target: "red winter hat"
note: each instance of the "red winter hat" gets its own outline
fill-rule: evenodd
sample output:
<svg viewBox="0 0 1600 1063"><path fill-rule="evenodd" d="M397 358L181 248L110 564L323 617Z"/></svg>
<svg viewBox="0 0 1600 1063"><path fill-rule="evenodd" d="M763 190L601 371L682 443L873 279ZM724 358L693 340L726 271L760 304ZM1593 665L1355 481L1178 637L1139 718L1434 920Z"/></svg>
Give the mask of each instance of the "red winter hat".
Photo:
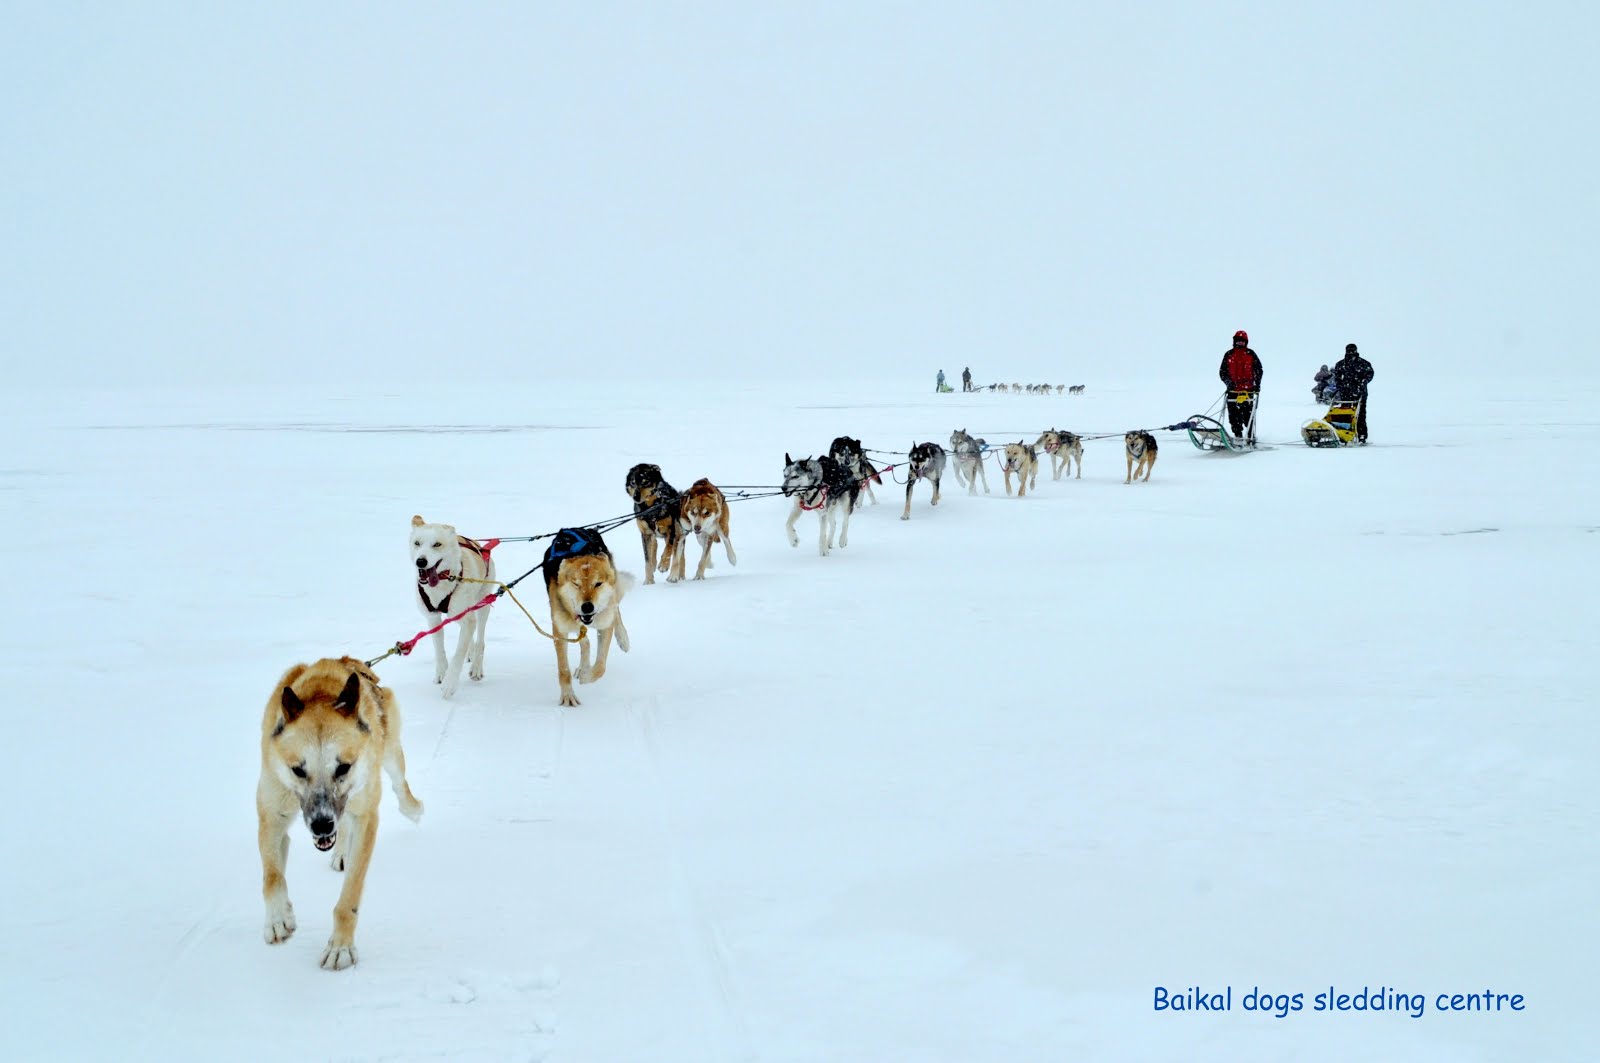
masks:
<svg viewBox="0 0 1600 1063"><path fill-rule="evenodd" d="M1240 340L1248 342L1248 335L1246 331L1242 330L1235 331L1234 338L1235 342Z"/></svg>

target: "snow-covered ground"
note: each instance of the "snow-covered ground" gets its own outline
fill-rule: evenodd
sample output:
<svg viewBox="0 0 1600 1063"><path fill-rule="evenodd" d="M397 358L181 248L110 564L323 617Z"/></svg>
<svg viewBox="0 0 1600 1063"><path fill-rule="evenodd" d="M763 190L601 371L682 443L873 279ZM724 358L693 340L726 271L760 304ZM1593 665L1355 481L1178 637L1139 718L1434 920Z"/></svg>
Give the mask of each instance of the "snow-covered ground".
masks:
<svg viewBox="0 0 1600 1063"><path fill-rule="evenodd" d="M339 880L296 825L288 872L300 933L282 947L263 945L253 806L260 710L286 665L326 655L372 656L420 628L405 543L413 512L479 537L534 534L627 511L622 477L634 461L658 462L673 483L775 484L785 453L814 454L840 433L889 450L965 427L995 443L1057 426L1091 434L1167 424L1204 409L1217 391L1209 366L1174 382L1093 380L1086 396L932 395L931 381L576 385L501 391L460 378L420 399L383 379L330 395L25 393L5 424L0 476L11 555L12 649L5 659L0 1029L7 1059L541 1059L554 1061L1199 1060L1592 1060L1597 704L1587 669L1600 534L1594 378L1529 395L1477 381L1405 382L1377 362L1371 448L1207 456L1166 432L1151 484L1126 486L1118 440L1089 442L1083 478L1008 500L992 463L987 497L947 486L936 510L919 487L910 523L891 484L852 521L849 547L818 558L811 515L790 549L781 498L735 504L736 566L719 556L707 582L638 587L624 605L633 644L575 710L559 710L551 649L509 605L493 613L485 679L442 701L427 651L379 666L403 704L411 783L428 810L414 827L387 795L350 973L317 969ZM1312 1012L1327 987L1427 994L1425 1015ZM1287 443L1314 406L1270 367L1262 438ZM1235 992L1228 1014L1155 1012L1154 987ZM1440 1014L1436 995L1488 990L1525 995L1522 1012ZM1305 995L1305 1011L1278 1018L1238 1010L1251 987ZM641 574L638 536L628 527L608 537L623 567ZM503 576L536 564L537 548L508 543L497 554Z"/></svg>

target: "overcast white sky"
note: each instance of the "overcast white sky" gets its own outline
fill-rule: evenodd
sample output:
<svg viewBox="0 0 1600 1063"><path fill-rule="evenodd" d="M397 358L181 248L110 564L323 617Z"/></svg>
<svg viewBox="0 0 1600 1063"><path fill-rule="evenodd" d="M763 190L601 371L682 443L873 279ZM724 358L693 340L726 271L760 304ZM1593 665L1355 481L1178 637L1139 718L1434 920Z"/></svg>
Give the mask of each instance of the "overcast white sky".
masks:
<svg viewBox="0 0 1600 1063"><path fill-rule="evenodd" d="M1574 3L1079 4L1050 3L85 4L0 2L0 347L9 377L141 382L399 376L432 382L529 379L575 361L595 373L875 376L973 367L977 377L1063 382L1194 371L1210 376L1234 328L1248 328L1268 370L1301 378L1355 340L1384 374L1514 362L1595 372L1597 5Z"/></svg>

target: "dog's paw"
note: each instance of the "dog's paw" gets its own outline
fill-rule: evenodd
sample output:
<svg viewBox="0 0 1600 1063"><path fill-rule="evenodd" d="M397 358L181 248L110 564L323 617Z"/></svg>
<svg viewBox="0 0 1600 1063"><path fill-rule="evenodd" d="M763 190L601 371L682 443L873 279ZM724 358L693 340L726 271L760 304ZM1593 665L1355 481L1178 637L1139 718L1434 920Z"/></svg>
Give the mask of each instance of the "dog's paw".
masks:
<svg viewBox="0 0 1600 1063"><path fill-rule="evenodd" d="M335 852L330 861L330 865L333 871L338 872L343 872L346 868L346 858L344 853L340 852Z"/></svg>
<svg viewBox="0 0 1600 1063"><path fill-rule="evenodd" d="M587 684L593 682L593 675L591 667L580 667L576 673L576 678L580 684Z"/></svg>
<svg viewBox="0 0 1600 1063"><path fill-rule="evenodd" d="M681 581L682 577L678 576L675 574L669 574L666 579L666 582L670 584L676 583Z"/></svg>
<svg viewBox="0 0 1600 1063"><path fill-rule="evenodd" d="M279 909L270 906L264 928L264 939L268 945L279 944L289 939L296 931L296 923L291 903L285 901Z"/></svg>
<svg viewBox="0 0 1600 1063"><path fill-rule="evenodd" d="M334 971L343 970L354 966L357 962L357 951L352 942L340 942L331 937L320 961L321 969Z"/></svg>
<svg viewBox="0 0 1600 1063"><path fill-rule="evenodd" d="M563 689L560 697L559 704L564 707L576 707L581 704L575 693L568 689Z"/></svg>
<svg viewBox="0 0 1600 1063"><path fill-rule="evenodd" d="M704 572L696 572L698 573L692 578L697 581L702 581L706 578Z"/></svg>
<svg viewBox="0 0 1600 1063"><path fill-rule="evenodd" d="M400 799L399 806L401 813L414 823L419 822L423 814L425 805L413 796L410 800Z"/></svg>
<svg viewBox="0 0 1600 1063"><path fill-rule="evenodd" d="M903 514L900 519L907 522L910 518L909 514Z"/></svg>
<svg viewBox="0 0 1600 1063"><path fill-rule="evenodd" d="M482 681L484 677L484 672L482 666L474 666L469 672L470 679L474 681Z"/></svg>

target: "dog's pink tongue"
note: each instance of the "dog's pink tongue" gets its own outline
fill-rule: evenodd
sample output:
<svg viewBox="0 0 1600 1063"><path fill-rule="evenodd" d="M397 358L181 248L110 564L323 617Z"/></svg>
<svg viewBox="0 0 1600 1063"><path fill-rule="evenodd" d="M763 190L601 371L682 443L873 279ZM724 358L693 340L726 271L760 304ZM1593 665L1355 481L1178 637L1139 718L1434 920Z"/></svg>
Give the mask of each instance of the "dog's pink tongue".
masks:
<svg viewBox="0 0 1600 1063"><path fill-rule="evenodd" d="M315 847L320 851L326 851L334 847L335 841L335 836L330 835L325 838L321 837L313 837Z"/></svg>

